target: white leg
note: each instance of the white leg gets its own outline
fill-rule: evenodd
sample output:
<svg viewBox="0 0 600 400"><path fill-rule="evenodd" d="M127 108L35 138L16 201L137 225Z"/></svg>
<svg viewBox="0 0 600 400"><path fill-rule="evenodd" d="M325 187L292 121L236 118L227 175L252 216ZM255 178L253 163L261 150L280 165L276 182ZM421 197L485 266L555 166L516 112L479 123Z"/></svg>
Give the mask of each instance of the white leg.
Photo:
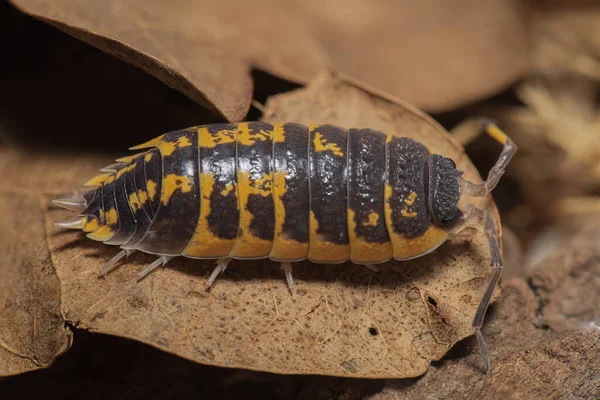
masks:
<svg viewBox="0 0 600 400"><path fill-rule="evenodd" d="M292 273L292 264L289 262L282 262L280 267L283 272L284 272L287 283L291 293L293 294L294 292L294 283Z"/></svg>
<svg viewBox="0 0 600 400"><path fill-rule="evenodd" d="M365 267L375 272L380 272L380 270L376 265L370 264L364 264L364 268Z"/></svg>
<svg viewBox="0 0 600 400"><path fill-rule="evenodd" d="M206 283L205 289L208 290L215 280L220 273L224 272L229 264L232 260L232 259L227 257L227 258L218 259L216 262L217 265L208 279Z"/></svg>
<svg viewBox="0 0 600 400"><path fill-rule="evenodd" d="M100 277L106 277L107 273L114 269L114 267L122 258L127 257L137 250L131 249L125 249L120 252L108 261L102 268L100 272Z"/></svg>
<svg viewBox="0 0 600 400"><path fill-rule="evenodd" d="M175 257L173 256L160 256L159 258L145 268L140 274L138 278L138 282L145 278L145 277L158 268L158 267L163 266Z"/></svg>

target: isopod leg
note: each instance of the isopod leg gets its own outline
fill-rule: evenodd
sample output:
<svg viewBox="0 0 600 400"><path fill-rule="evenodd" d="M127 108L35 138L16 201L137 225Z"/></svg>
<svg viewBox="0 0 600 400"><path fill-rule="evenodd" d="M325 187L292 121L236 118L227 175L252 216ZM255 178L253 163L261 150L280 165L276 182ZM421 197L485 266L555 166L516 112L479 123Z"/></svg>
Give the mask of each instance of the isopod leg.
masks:
<svg viewBox="0 0 600 400"><path fill-rule="evenodd" d="M115 267L115 266L122 258L127 257L136 251L133 249L125 249L120 252L108 261L101 269L99 277L105 277L108 272L112 271Z"/></svg>
<svg viewBox="0 0 600 400"><path fill-rule="evenodd" d="M160 256L159 258L145 268L140 274L138 278L138 282L145 278L145 277L158 268L165 265L171 260L176 257L170 256Z"/></svg>
<svg viewBox="0 0 600 400"><path fill-rule="evenodd" d="M465 214L465 227L472 226L483 228L484 233L487 237L490 256L490 266L493 270L492 276L478 305L472 324L476 336L482 353L486 373L490 373L490 366L488 349L481 330L487 310L495 288L500 278L502 272L503 264L502 258L500 252L498 231L490 215L486 210L482 210L472 205L469 205Z"/></svg>
<svg viewBox="0 0 600 400"><path fill-rule="evenodd" d="M280 267L281 269L284 273L286 280L287 283L291 293L293 294L294 292L294 284L292 272L292 264L289 262L282 262Z"/></svg>
<svg viewBox="0 0 600 400"><path fill-rule="evenodd" d="M205 290L208 290L210 287L214 282L218 275L224 272L229 264L232 260L232 259L227 257L227 258L218 259L216 262L217 265L211 274L207 281L205 286Z"/></svg>
<svg viewBox="0 0 600 400"><path fill-rule="evenodd" d="M478 197L485 196L493 190L504 173L511 159L517 151L517 146L503 131L490 121L484 120L482 123L484 132L503 145L503 149L498 159L495 164L489 172L486 181L478 184L473 183L461 178L460 182L463 193L468 196L476 196Z"/></svg>
<svg viewBox="0 0 600 400"><path fill-rule="evenodd" d="M374 272L380 272L380 270L376 265L372 264L364 264L364 268L365 267L369 269Z"/></svg>

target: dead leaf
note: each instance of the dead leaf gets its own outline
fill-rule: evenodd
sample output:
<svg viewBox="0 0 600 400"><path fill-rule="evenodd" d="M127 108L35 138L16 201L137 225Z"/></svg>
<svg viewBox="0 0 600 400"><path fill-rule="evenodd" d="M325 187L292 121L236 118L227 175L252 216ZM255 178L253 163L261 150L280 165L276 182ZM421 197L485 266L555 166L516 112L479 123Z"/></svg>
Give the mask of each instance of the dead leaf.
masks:
<svg viewBox="0 0 600 400"><path fill-rule="evenodd" d="M152 256L133 255L123 267L103 279L98 279L98 270L118 249L91 241L78 232L64 232L53 226L54 222L70 217L70 212L52 210L46 214L47 235L62 292L62 312L68 322L79 328L131 338L203 364L261 370L286 374L320 374L359 377L404 377L422 375L431 360L441 358L453 344L472 333L471 321L488 273L486 243L479 233L472 242L448 243L430 255L408 262L389 262L380 274L352 264L325 266L304 262L294 268L298 295L291 296L275 263L235 262L208 294L202 289L214 264L210 261L177 260L138 284L135 278L142 267L152 261ZM434 122L416 110L375 97L326 75L306 89L274 98L267 106L272 117L299 122L328 122L345 126L368 126L421 140L433 150L454 158L470 179L478 179L477 174L460 147ZM92 170L107 164L109 160L91 159L86 154L54 155L28 150L12 150L15 154L3 156L6 177L17 177L10 165L20 165L20 174L28 178L18 186L34 193L78 186ZM8 178L1 183L8 193L13 184ZM36 178L42 169L45 176ZM498 216L490 204L488 209Z"/></svg>
<svg viewBox="0 0 600 400"><path fill-rule="evenodd" d="M427 375L413 385L391 384L381 393L370 399L375 400L394 398L418 399L429 398L461 399L466 398L505 399L562 399L566 398L587 399L597 398L600 394L600 383L598 372L600 368L600 335L597 292L600 287L600 259L598 255L598 240L600 235L597 216L592 214L586 224L580 226L578 233L554 251L552 255L538 265L530 275L531 287L519 278L507 282L486 328L497 363L490 376L481 376L473 366L476 362L477 351L472 351L469 357L451 359L443 362L436 368L431 368Z"/></svg>
<svg viewBox="0 0 600 400"><path fill-rule="evenodd" d="M230 121L239 121L247 114L252 98L251 68L257 68L291 81L306 83L327 67L333 67L392 95L404 98L416 105L434 111L446 110L498 92L520 77L528 68L529 41L528 36L529 15L527 6L519 0L498 1L462 0L450 3L438 0L415 2L371 1L361 0L295 1L263 0L259 3L236 0L214 2L182 0L161 4L138 1L12 0L21 10L121 59L137 66L199 103L215 111Z"/></svg>
<svg viewBox="0 0 600 400"><path fill-rule="evenodd" d="M457 346L450 356L430 367L427 374L419 380L387 380L381 389L376 383L364 382L358 389L345 381L326 380L305 382L297 399L321 399L338 398L343 393L345 399L389 400L394 399L418 400L425 399L490 399L494 400L517 399L537 400L558 399L595 399L600 397L600 333L597 294L600 288L600 259L598 255L598 238L600 234L597 215L590 214L586 223L579 226L578 233L553 251L552 255L538 265L529 276L531 285L521 278L515 278L505 283L501 296L492 308L484 330L492 352L491 357L497 361L490 375L480 374L478 349L475 340L466 341ZM359 393L364 392L378 392L367 396Z"/></svg>
<svg viewBox="0 0 600 400"><path fill-rule="evenodd" d="M310 18L311 30L323 45L335 68L356 80L431 112L448 111L501 91L527 72L529 65L529 9L523 1L467 0L452 1L428 0L413 2L385 0L376 3L366 0L297 0L298 7Z"/></svg>
<svg viewBox="0 0 600 400"><path fill-rule="evenodd" d="M0 276L0 376L17 374L49 366L57 356L65 352L71 345L72 335L70 330L65 327L60 308L60 286L55 274L48 247L44 222L45 204L41 196L30 196L0 190ZM5 177L6 170L0 165L0 175Z"/></svg>

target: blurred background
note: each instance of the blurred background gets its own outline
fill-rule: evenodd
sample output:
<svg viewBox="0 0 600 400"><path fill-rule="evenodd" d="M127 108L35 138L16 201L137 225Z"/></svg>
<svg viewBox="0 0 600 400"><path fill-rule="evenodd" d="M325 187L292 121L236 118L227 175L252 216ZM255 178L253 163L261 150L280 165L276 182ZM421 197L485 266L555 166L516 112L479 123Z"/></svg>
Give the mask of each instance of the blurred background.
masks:
<svg viewBox="0 0 600 400"><path fill-rule="evenodd" d="M600 8L595 1L435 1L411 2L354 0L230 2L106 2L22 0L0 4L0 34L3 61L0 65L0 145L4 158L16 150L69 155L80 151L92 154L122 153L127 147L176 128L228 120L253 120L261 118L261 110L268 97L304 86L322 70L333 68L363 87L407 101L427 111L462 143L483 177L496 160L501 147L488 137L477 136L474 121L483 116L495 119L521 149L493 194L504 223L505 278L527 276L527 271L600 215L600 115L598 111L600 71ZM72 349L48 369L1 380L0 398L31 397L55 390L70 398L94 391L93 399L118 393L121 398L184 397L203 392L208 397L243 398L250 390L264 398L362 398L378 392L385 382L311 377L281 377L269 374L204 367L125 339L78 332ZM459 343L450 356L461 354L467 345Z"/></svg>

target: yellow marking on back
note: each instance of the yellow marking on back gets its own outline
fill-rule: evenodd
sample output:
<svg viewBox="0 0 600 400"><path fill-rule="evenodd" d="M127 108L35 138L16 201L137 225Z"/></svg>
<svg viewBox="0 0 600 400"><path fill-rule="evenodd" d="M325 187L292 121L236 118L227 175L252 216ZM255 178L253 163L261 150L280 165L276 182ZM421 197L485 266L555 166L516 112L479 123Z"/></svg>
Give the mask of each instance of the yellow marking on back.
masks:
<svg viewBox="0 0 600 400"><path fill-rule="evenodd" d="M98 187L102 185L112 174L101 174L96 176L84 183L84 186L89 187Z"/></svg>
<svg viewBox="0 0 600 400"><path fill-rule="evenodd" d="M393 245L393 255L394 259L399 260L414 258L427 253L433 250L443 243L448 237L448 233L432 225L420 236L412 238L406 238L403 234L398 234L393 231L392 210L388 200L392 197L392 187L386 183L384 194L385 194L384 213L389 235ZM410 216L403 213L403 216L412 217Z"/></svg>
<svg viewBox="0 0 600 400"><path fill-rule="evenodd" d="M192 191L192 182L188 177L174 174L170 174L163 178L162 186L162 190L161 197L163 205L167 205L170 199L176 190L181 190L182 193L186 193Z"/></svg>
<svg viewBox="0 0 600 400"><path fill-rule="evenodd" d="M129 194L128 198L128 202L133 213L136 213L142 207L139 199L137 195L138 194L134 192Z"/></svg>
<svg viewBox="0 0 600 400"><path fill-rule="evenodd" d="M417 216L418 215L417 212L408 212L407 207L406 209L406 205L401 211L401 215L404 217L409 218L413 218Z"/></svg>
<svg viewBox="0 0 600 400"><path fill-rule="evenodd" d="M401 215L404 217L409 218L413 218L417 216L419 214L416 212L410 212L408 211L408 207L413 204L417 197L417 195L415 192L411 192L408 197L405 201L405 205L401 211Z"/></svg>
<svg viewBox="0 0 600 400"><path fill-rule="evenodd" d="M238 123L238 134L237 139L238 143L243 145L250 146L254 144L258 141L265 141L270 139L272 135L272 131L259 130L258 132L254 130L251 131L248 123Z"/></svg>
<svg viewBox="0 0 600 400"><path fill-rule="evenodd" d="M341 148L337 144L333 143L322 137L321 133L316 132L314 136L313 142L314 146L316 152L320 152L331 151L335 156L343 157L344 155Z"/></svg>
<svg viewBox="0 0 600 400"><path fill-rule="evenodd" d="M380 263L389 260L393 254L393 246L391 242L379 243L368 242L357 235L356 230L355 213L353 209L348 209L348 229L350 245L350 258L353 263L360 264L367 264ZM372 215L375 214L375 224L370 226L375 226L378 217L377 213L371 213L369 216L369 222L373 221ZM366 226L364 221L361 225Z"/></svg>
<svg viewBox="0 0 600 400"><path fill-rule="evenodd" d="M200 258L215 258L226 257L231 251L236 240L218 238L210 230L208 222L208 216L211 211L211 202L210 198L214 187L214 177L212 173L200 173L200 191L202 195L200 207L200 213L196 229L188 245L183 253L184 256Z"/></svg>
<svg viewBox="0 0 600 400"><path fill-rule="evenodd" d="M103 225L105 226L102 226L97 230L88 234L87 237L93 240L100 241L104 242L105 241L109 240L115 233L114 229L107 225Z"/></svg>
<svg viewBox="0 0 600 400"><path fill-rule="evenodd" d="M122 168L117 171L115 176L115 180L117 180L127 172L127 168Z"/></svg>
<svg viewBox="0 0 600 400"><path fill-rule="evenodd" d="M115 175L113 174L111 174L103 183L104 186L106 186L112 183L115 179Z"/></svg>
<svg viewBox="0 0 600 400"><path fill-rule="evenodd" d="M237 138L237 130L221 130L213 134L210 133L207 127L202 127L197 130L198 136L199 147L206 148L213 148L220 144L229 143L235 142Z"/></svg>
<svg viewBox="0 0 600 400"><path fill-rule="evenodd" d="M116 209L112 208L105 212L105 224L108 225L116 225L118 222L118 213Z"/></svg>
<svg viewBox="0 0 600 400"><path fill-rule="evenodd" d="M285 133L284 124L280 123L276 124L272 126L274 127L272 132L273 136L273 142L276 143L281 143L285 142Z"/></svg>
<svg viewBox="0 0 600 400"><path fill-rule="evenodd" d="M83 229L84 232L93 232L99 229L100 228L99 219L94 216L92 217L88 217Z"/></svg>
<svg viewBox="0 0 600 400"><path fill-rule="evenodd" d="M412 238L406 238L402 237L401 240L393 241L394 245L394 258L398 260L414 258L425 254L435 249L445 241L448 237L448 233L434 226L430 226L427 231L420 236Z"/></svg>
<svg viewBox="0 0 600 400"><path fill-rule="evenodd" d="M250 230L250 224L255 216L247 210L248 199L251 194L257 194L265 197L271 195L272 185L272 173L264 174L260 179L253 181L249 173L238 171L237 175L238 179L238 183L237 187L238 193L238 205L240 212L240 220L237 239L229 257L240 258L248 258L265 257L270 253L272 245L272 240L264 240L253 235Z"/></svg>
<svg viewBox="0 0 600 400"><path fill-rule="evenodd" d="M221 191L221 195L225 197L226 196L232 191L236 188L235 187L234 183L230 182L231 183L226 184L225 188Z"/></svg>
<svg viewBox="0 0 600 400"><path fill-rule="evenodd" d="M373 226L373 227L377 226L379 216L377 213L373 212L371 212L368 217L368 220L361 223L363 224L360 225L365 226ZM355 212L351 210L350 210L353 214Z"/></svg>
<svg viewBox="0 0 600 400"><path fill-rule="evenodd" d="M275 172L273 183L273 194L275 209L275 233L272 248L268 258L277 261L298 261L306 258L309 250L309 242L302 243L290 238L283 234L283 226L286 216L286 210L282 198L287 193L286 184L286 180L287 172ZM294 212L306 212L309 210L294 210Z"/></svg>
<svg viewBox="0 0 600 400"><path fill-rule="evenodd" d="M155 182L153 180L149 179L146 183L147 189L147 193L148 197L152 200L154 200L156 194L156 190L157 186Z"/></svg>
<svg viewBox="0 0 600 400"><path fill-rule="evenodd" d="M188 147L192 145L191 140L185 136L180 136L177 140L173 142L169 141L162 141L156 146L159 150L163 156L169 156L178 148Z"/></svg>
<svg viewBox="0 0 600 400"><path fill-rule="evenodd" d="M309 244L310 242L308 258L311 262L320 263L339 263L347 261L350 257L350 244L338 245L326 240L320 235L317 232L319 228L319 224L312 209L310 212L309 233Z"/></svg>
<svg viewBox="0 0 600 400"><path fill-rule="evenodd" d="M153 156L153 153L152 152L148 152L144 157L144 161L147 163L150 162Z"/></svg>
<svg viewBox="0 0 600 400"><path fill-rule="evenodd" d="M129 148L131 150L145 149L146 148L157 147L158 145L166 134L164 134L160 136L150 140L146 142Z"/></svg>
<svg viewBox="0 0 600 400"><path fill-rule="evenodd" d="M148 193L145 191L141 189L139 189L137 193L140 204L145 204L148 200Z"/></svg>

